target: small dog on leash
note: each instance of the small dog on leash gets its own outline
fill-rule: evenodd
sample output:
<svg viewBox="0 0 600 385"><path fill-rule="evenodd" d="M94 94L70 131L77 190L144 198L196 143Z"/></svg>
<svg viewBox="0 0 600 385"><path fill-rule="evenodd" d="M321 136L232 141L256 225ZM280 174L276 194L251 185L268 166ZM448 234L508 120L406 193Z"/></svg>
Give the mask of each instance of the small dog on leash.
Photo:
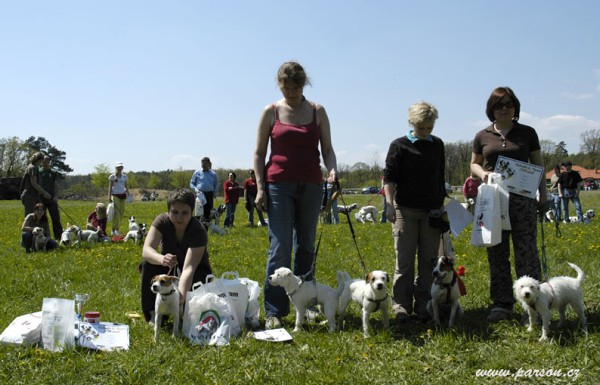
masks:
<svg viewBox="0 0 600 385"><path fill-rule="evenodd" d="M341 213L345 214L347 213L349 214L358 207L356 203L354 203L350 205L338 205L338 212Z"/></svg>
<svg viewBox="0 0 600 385"><path fill-rule="evenodd" d="M585 274L581 268L574 264L567 262L571 268L577 272L577 278L562 276L552 278L547 282L540 282L528 276L524 276L515 281L513 287L515 296L527 312L529 317L529 324L528 331L532 331L538 314L539 313L542 319L542 334L539 341L547 341L548 337L551 318L551 310L558 310L560 318L558 327L561 328L564 324L566 319L565 312L567 305L571 306L577 314L580 319L583 331L587 333L587 322L584 312L583 295L581 287L585 278Z"/></svg>
<svg viewBox="0 0 600 385"><path fill-rule="evenodd" d="M451 328L455 326L457 318L461 318L464 312L459 302L461 291L459 278L457 274L454 270L454 263L453 259L447 256L440 256L432 272L434 277L434 281L431 287L431 299L427 304L427 309L437 326L441 328L440 310L446 308L450 313L448 326Z"/></svg>
<svg viewBox="0 0 600 385"><path fill-rule="evenodd" d="M49 239L49 238L45 236L45 233L43 228L39 227L35 227L32 231L33 239L33 247L34 251L46 251L46 246Z"/></svg>
<svg viewBox="0 0 600 385"><path fill-rule="evenodd" d="M179 333L180 307L179 305L180 299L179 291L177 286L179 281L178 277L163 274L155 276L152 280L151 291L156 294L154 321L154 342L158 341L159 333L162 321L163 315L171 315L173 318L173 338L177 337Z"/></svg>
<svg viewBox="0 0 600 385"><path fill-rule="evenodd" d="M315 300L321 307L327 321L329 332L334 332L336 328L336 322L335 318L337 313L339 297L344 287L343 282L338 282L338 291L332 288L314 281L304 281L299 277L294 275L289 268L282 267L277 269L269 277L270 285L283 287L290 300L294 305L296 313L296 318L294 332L299 332L303 324L307 307L311 306Z"/></svg>
<svg viewBox="0 0 600 385"><path fill-rule="evenodd" d="M76 241L76 235L72 230L71 232L71 227L68 225L66 229L62 232L61 237L61 239L59 243L59 246L72 246Z"/></svg>
<svg viewBox="0 0 600 385"><path fill-rule="evenodd" d="M362 310L362 320L363 334L366 339L370 336L369 329L369 320L372 313L381 310L383 326L389 328L389 298L387 290L387 284L389 280L388 274L384 271L377 270L368 273L364 279L351 279L347 272L339 271L337 273L338 282L344 282L344 287L339 302L339 325L340 331L343 327L343 321L345 313L350 301L353 300L361 306Z"/></svg>
<svg viewBox="0 0 600 385"><path fill-rule="evenodd" d="M81 247L82 242L87 242L91 246L96 242L98 242L99 235L103 230L99 228L96 230L81 230L80 226L73 225L63 232L61 236L61 241L65 246L70 244L72 246L79 245L77 246ZM63 243L63 239L68 239L69 241ZM67 231L71 233L71 234L64 236ZM75 241L71 241L72 238Z"/></svg>
<svg viewBox="0 0 600 385"><path fill-rule="evenodd" d="M379 213L377 208L374 206L364 206L360 208L360 209L355 215L356 220L360 223L368 223L366 222L376 223L377 218Z"/></svg>
<svg viewBox="0 0 600 385"><path fill-rule="evenodd" d="M220 218L222 215L226 210L226 204L222 204L217 207L212 209L210 213L210 216L208 220L211 222L214 221L215 225L219 226L220 224Z"/></svg>

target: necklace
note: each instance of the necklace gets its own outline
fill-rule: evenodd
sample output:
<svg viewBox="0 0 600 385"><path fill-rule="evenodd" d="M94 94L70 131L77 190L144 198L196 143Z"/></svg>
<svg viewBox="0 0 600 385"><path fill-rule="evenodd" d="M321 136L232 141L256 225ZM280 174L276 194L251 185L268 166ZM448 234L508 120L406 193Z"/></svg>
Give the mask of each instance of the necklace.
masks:
<svg viewBox="0 0 600 385"><path fill-rule="evenodd" d="M501 131L497 129L496 125L494 122L493 128L500 136L502 139L502 147L504 148L506 147L506 143L507 139L506 138L502 133Z"/></svg>

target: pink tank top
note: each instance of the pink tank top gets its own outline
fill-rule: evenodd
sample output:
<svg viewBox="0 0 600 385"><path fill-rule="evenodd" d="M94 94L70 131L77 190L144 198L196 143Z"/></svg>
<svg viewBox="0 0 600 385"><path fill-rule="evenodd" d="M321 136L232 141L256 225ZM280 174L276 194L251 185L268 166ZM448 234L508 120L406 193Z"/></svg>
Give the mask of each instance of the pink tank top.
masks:
<svg viewBox="0 0 600 385"><path fill-rule="evenodd" d="M275 122L270 135L270 157L266 167L266 182L280 183L285 182L322 183L322 174L320 166L320 153L318 149L321 133L316 117L316 108L313 108L313 119L311 123L304 125L285 124L280 122L275 104L273 104Z"/></svg>

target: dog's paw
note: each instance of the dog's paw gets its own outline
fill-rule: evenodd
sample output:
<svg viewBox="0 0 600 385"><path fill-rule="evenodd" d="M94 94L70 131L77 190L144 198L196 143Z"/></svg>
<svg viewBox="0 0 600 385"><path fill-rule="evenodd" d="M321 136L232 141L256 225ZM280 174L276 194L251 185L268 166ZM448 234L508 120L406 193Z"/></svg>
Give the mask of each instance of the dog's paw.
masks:
<svg viewBox="0 0 600 385"><path fill-rule="evenodd" d="M539 342L547 342L549 340L548 337L543 335L544 336L540 337Z"/></svg>

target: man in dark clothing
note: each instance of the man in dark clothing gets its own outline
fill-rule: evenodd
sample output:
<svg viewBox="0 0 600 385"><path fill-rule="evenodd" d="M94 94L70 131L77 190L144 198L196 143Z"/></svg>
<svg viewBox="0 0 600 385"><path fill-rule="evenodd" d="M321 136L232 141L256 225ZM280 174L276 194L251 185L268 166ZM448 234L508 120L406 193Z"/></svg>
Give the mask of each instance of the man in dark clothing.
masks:
<svg viewBox="0 0 600 385"><path fill-rule="evenodd" d="M59 179L58 173L50 167L50 156L44 156L42 168L39 172L40 180L40 184L45 191L49 193L49 197L42 197L42 202L49 212L52 223L54 238L60 240L63 230L61 223L58 204L57 187L58 177Z"/></svg>
<svg viewBox="0 0 600 385"><path fill-rule="evenodd" d="M572 161L567 161L561 164L562 171L558 180L558 192L561 199L564 213L564 222L566 223L570 222L568 210L568 204L570 199L573 203L576 211L578 222L583 222L583 212L579 198L579 194L582 181L581 177L577 171L572 170Z"/></svg>

